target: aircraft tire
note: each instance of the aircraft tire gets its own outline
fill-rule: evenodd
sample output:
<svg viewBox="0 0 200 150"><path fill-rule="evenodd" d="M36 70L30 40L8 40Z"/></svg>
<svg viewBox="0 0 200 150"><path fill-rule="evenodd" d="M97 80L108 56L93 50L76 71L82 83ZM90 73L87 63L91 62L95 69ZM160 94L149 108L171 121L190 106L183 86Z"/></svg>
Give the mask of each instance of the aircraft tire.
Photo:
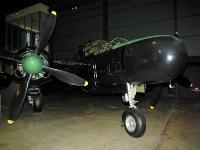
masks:
<svg viewBox="0 0 200 150"><path fill-rule="evenodd" d="M131 108L126 110L125 110L122 116L122 120L126 131L129 135L133 137L138 138L144 135L144 134L146 130L146 121L144 116L141 112L140 110Z"/></svg>
<svg viewBox="0 0 200 150"><path fill-rule="evenodd" d="M33 112L38 113L42 112L42 104L43 106L42 101L42 93L40 93L33 96L34 97L33 104Z"/></svg>

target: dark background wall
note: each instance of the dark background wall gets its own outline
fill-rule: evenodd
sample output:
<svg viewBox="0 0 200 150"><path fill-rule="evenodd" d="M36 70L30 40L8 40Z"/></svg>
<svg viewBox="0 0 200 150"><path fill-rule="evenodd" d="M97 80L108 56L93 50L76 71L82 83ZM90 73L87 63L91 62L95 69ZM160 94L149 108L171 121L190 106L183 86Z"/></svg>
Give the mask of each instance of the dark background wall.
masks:
<svg viewBox="0 0 200 150"><path fill-rule="evenodd" d="M5 16L0 10L0 48L4 48L5 40Z"/></svg>
<svg viewBox="0 0 200 150"><path fill-rule="evenodd" d="M200 0L108 0L107 2L103 0L99 0L97 1L91 1L78 6L78 10L72 10L70 5L65 6L63 1L58 5L63 9L58 9L58 17L55 32L51 42L51 50L54 56L58 58L64 58L71 59L73 56L78 46L92 40L102 39L106 39L110 40L115 37L123 37L128 39L132 39L145 36L159 34L168 34L173 35L177 31L179 32L180 36L187 48L189 56L199 56L196 60L200 61L200 22ZM185 72L185 74L195 85L200 87L200 69L199 65L190 65ZM7 6L1 5L0 8L5 8L0 10L0 48L4 48L5 38L5 16L7 8L11 8ZM198 96L180 87L179 91L180 95L187 96ZM24 5L12 5L12 12L15 10L14 6L19 6L23 8L27 3L24 2ZM169 95L166 91L163 95ZM102 6L108 4L107 8ZM34 0L32 0L32 4L34 4ZM9 13L11 13L10 9Z"/></svg>
<svg viewBox="0 0 200 150"><path fill-rule="evenodd" d="M139 38L140 37L158 34L165 34L174 35L177 31L187 48L189 56L200 56L200 43L199 45L200 37L200 0L127 0L109 0L108 2L107 15L105 15L106 10L103 7L104 2L100 1L95 2L79 7L77 11L69 10L61 11L59 14L55 34L53 38L53 47L54 57L71 59L76 51L77 46L85 43L91 40L104 39L108 38L108 40L117 37L121 37L129 39ZM190 79L194 86L200 87L200 69L199 65L188 65L184 75ZM168 92L168 88L164 88L162 95L169 96L179 95L185 97L190 96L195 97L200 95L191 92L179 86L175 89L171 90L172 94ZM197 57L197 61L200 62L199 57ZM104 20L108 18L107 22ZM107 33L104 31L107 30ZM107 37L104 35L107 34Z"/></svg>
<svg viewBox="0 0 200 150"><path fill-rule="evenodd" d="M177 30L179 33L181 38L185 44L188 50L189 56L200 56L200 32L199 28L200 24L200 1L198 0L129 0L109 0L108 3L108 39L110 40L115 37L123 37L129 39L131 39L150 35L161 34L168 34L173 35ZM82 44L91 40L103 39L103 32L105 28L105 25L103 21L103 3L102 1L98 1L82 6L80 6L78 10L69 10L61 11L59 14L52 47L55 56L58 57L72 58L73 54L75 53L75 49L78 45Z"/></svg>
<svg viewBox="0 0 200 150"><path fill-rule="evenodd" d="M78 7L78 10L69 10L63 11L58 14L57 24L56 25L55 34L53 38L53 47L52 47L55 57L70 58L72 58L74 51L77 46L85 43L91 40L102 39L102 29L103 23L102 25L103 20L102 13L102 5L101 1L97 1L99 2L93 2L93 3Z"/></svg>
<svg viewBox="0 0 200 150"><path fill-rule="evenodd" d="M187 48L190 56L200 56L200 32L199 28L200 24L200 0L127 0L99 0L95 1L89 0L73 1L75 0L63 1L39 0L32 0L28 1L22 0L18 2L15 1L10 4L9 0L2 0L0 3L0 32L1 30L0 39L0 47L4 47L5 39L5 14L12 13L16 11L39 2L42 2L48 5L52 8L58 10L58 18L55 33L52 39L52 48L55 56L58 57L72 58L73 55L77 46L91 40L103 39L104 38L110 40L115 37L123 37L129 39L131 39L149 35L160 34L169 34L173 35L177 31L179 32L181 37ZM107 1L108 5L107 10L108 14L105 16L105 8L103 8L103 4ZM76 10L71 10L75 3L79 8ZM107 23L106 18L108 18Z"/></svg>

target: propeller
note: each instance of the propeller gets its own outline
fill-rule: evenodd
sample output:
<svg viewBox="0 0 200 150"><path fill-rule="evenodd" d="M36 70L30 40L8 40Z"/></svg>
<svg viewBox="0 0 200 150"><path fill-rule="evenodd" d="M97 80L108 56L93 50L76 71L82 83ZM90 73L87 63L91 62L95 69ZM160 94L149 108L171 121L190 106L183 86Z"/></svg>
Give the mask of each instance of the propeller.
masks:
<svg viewBox="0 0 200 150"><path fill-rule="evenodd" d="M12 80L11 76L7 73L3 72L0 71L0 90L3 89L7 88L10 84L11 84Z"/></svg>
<svg viewBox="0 0 200 150"><path fill-rule="evenodd" d="M44 25L43 28L43 29L40 36L39 42L37 48L36 46L35 54L38 54L39 51L44 49L52 35L55 28L56 23L56 19L57 13L54 11L52 11L50 15L47 19L47 20Z"/></svg>
<svg viewBox="0 0 200 150"><path fill-rule="evenodd" d="M32 76L33 75L26 75L24 82L17 91L11 102L10 108L9 111L10 109L8 116L8 121L7 119L8 124L10 124L14 123L14 122L17 118L20 113L21 110L23 106L26 96L26 95L28 88L30 80Z"/></svg>
<svg viewBox="0 0 200 150"><path fill-rule="evenodd" d="M176 82L180 85L186 88L191 88L192 86L192 84L190 80L189 79L182 75L180 75L180 76L176 78Z"/></svg>
<svg viewBox="0 0 200 150"><path fill-rule="evenodd" d="M196 93L200 93L200 88L198 87L194 87L192 83L189 79L182 75L181 75L175 79L177 83L185 88L186 88L191 91ZM178 37L180 36L179 32L175 32L175 35L173 36ZM192 62L189 58L188 63L192 63Z"/></svg>
<svg viewBox="0 0 200 150"><path fill-rule="evenodd" d="M53 68L46 66L44 66L43 69L44 71L49 73L53 75L60 80L66 83L77 86L87 86L88 84L88 82L81 78L71 73L61 70Z"/></svg>
<svg viewBox="0 0 200 150"><path fill-rule="evenodd" d="M23 68L23 70L26 74L26 76L24 82L17 91L16 94L11 102L9 111L8 116L8 121L7 119L8 124L12 124L15 122L19 115L22 109L23 105L25 101L26 95L32 75L37 74L38 74L42 71L44 71L48 73L53 75L60 80L66 83L77 86L87 86L88 82L80 77L74 74L61 70L49 67L50 66L45 66L43 61L41 57L39 55L40 51L44 49L52 35L55 27L56 21L56 15L57 15L55 11L52 11L48 17L44 25L43 30L41 33L38 44L33 54L30 54L23 57L22 60L15 59L10 53L0 52L0 58L1 58L17 62L22 64Z"/></svg>
<svg viewBox="0 0 200 150"><path fill-rule="evenodd" d="M200 88L198 87L194 87L192 83L189 79L182 75L180 76L176 79L176 81L177 83L185 88L186 88L191 91L195 93L198 93L199 95L200 91Z"/></svg>
<svg viewBox="0 0 200 150"><path fill-rule="evenodd" d="M21 63L21 61L13 57L15 56L11 53L5 50L1 50L3 51L0 51L0 59L3 59L13 61L19 63Z"/></svg>

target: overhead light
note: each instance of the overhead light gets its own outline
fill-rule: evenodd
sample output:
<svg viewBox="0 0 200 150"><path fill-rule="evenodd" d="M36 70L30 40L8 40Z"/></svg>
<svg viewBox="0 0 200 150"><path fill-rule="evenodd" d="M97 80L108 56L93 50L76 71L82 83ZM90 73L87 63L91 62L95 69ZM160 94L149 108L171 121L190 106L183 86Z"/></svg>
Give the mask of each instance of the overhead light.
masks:
<svg viewBox="0 0 200 150"><path fill-rule="evenodd" d="M74 10L78 10L78 6L75 6L70 9Z"/></svg>
<svg viewBox="0 0 200 150"><path fill-rule="evenodd" d="M72 3L72 10L78 10L78 4L77 0L73 0Z"/></svg>
<svg viewBox="0 0 200 150"><path fill-rule="evenodd" d="M13 15L11 16L18 15L18 12L16 11L10 15Z"/></svg>

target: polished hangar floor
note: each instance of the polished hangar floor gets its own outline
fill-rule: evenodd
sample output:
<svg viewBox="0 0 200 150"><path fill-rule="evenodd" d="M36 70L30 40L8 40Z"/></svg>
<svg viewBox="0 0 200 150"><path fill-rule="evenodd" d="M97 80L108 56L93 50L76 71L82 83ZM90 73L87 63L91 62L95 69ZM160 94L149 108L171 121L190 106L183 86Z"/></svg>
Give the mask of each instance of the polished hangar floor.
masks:
<svg viewBox="0 0 200 150"><path fill-rule="evenodd" d="M4 122L6 121L4 115L1 116L0 131L0 150L80 150L129 150L133 149L138 150L199 150L200 144L200 100L196 98L186 98L182 99L168 98L162 98L158 105L156 110L151 111L147 108L149 101L142 101L138 106L142 109L147 121L147 127L146 134L141 138L136 139L127 135L123 127L121 127L121 115L126 106L122 105L120 96L116 95L96 96L91 96L83 94L68 92L70 93L48 93L44 95L45 104L43 113L37 114L32 113L32 110L29 105L25 105L21 115L17 122L13 126L9 126Z"/></svg>

